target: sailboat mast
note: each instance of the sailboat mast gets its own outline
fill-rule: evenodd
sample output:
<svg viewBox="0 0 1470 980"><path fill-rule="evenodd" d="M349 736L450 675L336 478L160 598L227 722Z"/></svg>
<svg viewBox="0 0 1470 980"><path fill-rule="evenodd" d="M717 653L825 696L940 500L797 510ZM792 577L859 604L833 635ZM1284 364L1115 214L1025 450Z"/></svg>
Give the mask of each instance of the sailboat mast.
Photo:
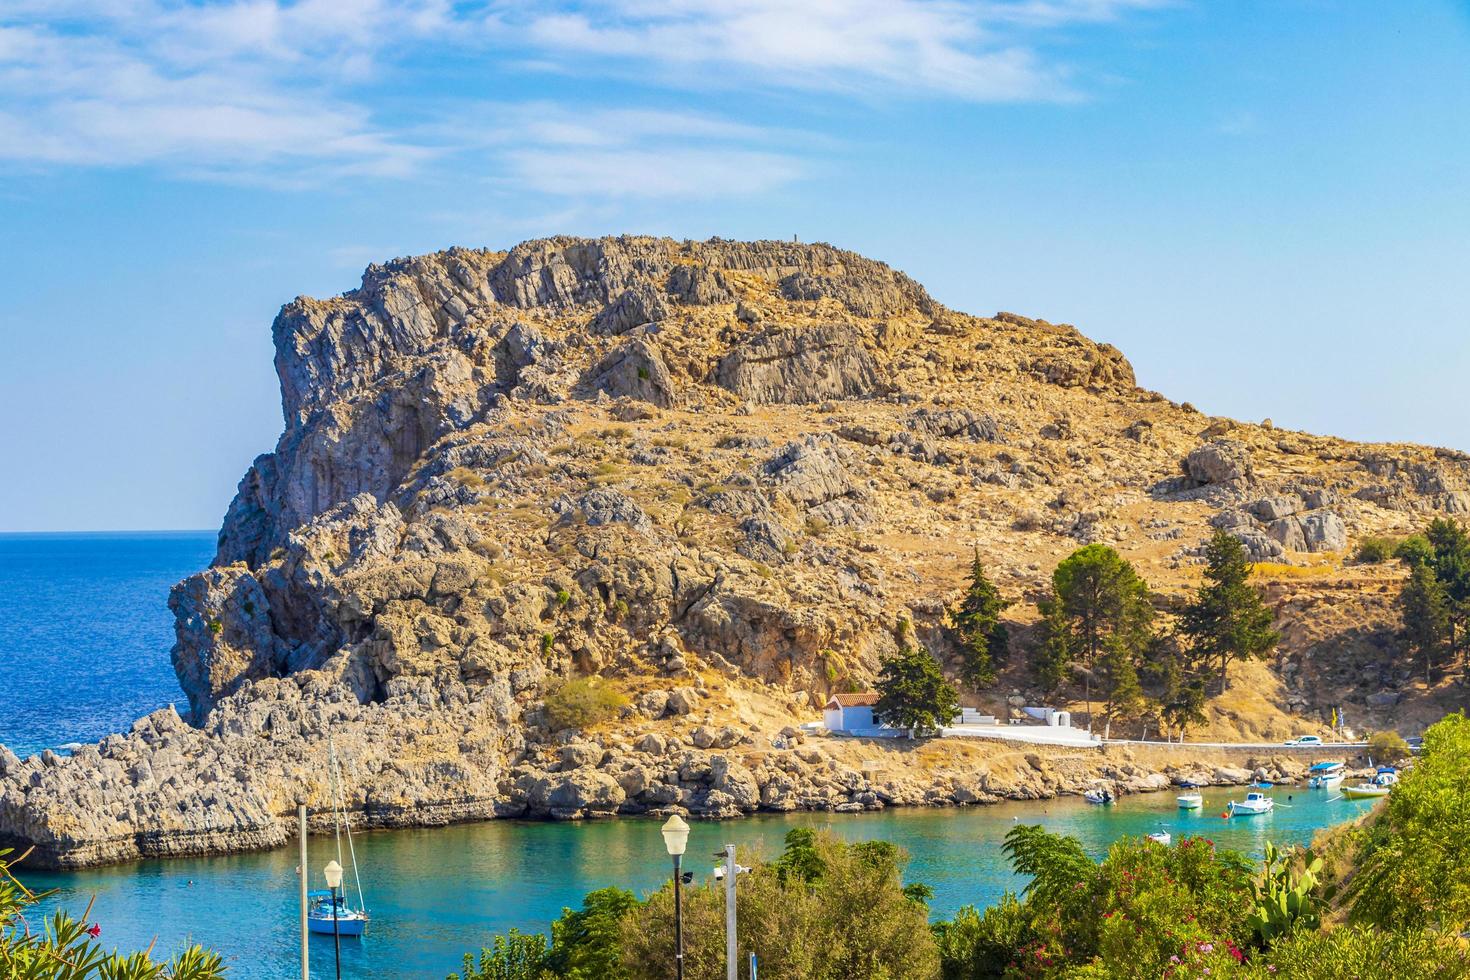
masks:
<svg viewBox="0 0 1470 980"><path fill-rule="evenodd" d="M366 907L362 889L360 875L355 856L355 847L351 837L350 822L346 813L345 800L342 785L340 761L336 755L334 744L329 735L329 750L330 778L333 796L334 824L337 828L337 848L339 864L341 861L341 825L346 824L348 850L354 881L359 897L359 908L366 913Z"/></svg>

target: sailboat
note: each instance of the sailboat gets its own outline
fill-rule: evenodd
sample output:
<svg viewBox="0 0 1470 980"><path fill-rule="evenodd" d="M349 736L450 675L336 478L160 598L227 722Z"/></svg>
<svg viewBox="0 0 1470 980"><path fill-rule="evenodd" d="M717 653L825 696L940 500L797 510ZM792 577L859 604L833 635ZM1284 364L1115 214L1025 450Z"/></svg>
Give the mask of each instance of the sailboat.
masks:
<svg viewBox="0 0 1470 980"><path fill-rule="evenodd" d="M351 835L350 823L342 793L340 767L333 745L329 739L329 776L332 798L337 871L339 875L343 859L343 837L347 842L347 854L358 899L357 906L352 906L347 900L345 883L335 893L331 890L314 891L309 894L308 929L313 933L346 937L360 937L364 935L369 918L365 903Z"/></svg>

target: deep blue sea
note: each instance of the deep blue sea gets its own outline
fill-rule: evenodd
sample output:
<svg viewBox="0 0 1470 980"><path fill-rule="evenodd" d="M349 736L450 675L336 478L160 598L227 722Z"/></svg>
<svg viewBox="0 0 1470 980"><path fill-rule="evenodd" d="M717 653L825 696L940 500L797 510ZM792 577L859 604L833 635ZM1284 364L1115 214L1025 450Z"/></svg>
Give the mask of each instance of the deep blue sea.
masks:
<svg viewBox="0 0 1470 980"><path fill-rule="evenodd" d="M0 741L20 756L66 743L94 741L113 731L126 731L136 717L172 702L184 702L168 656L173 642L172 616L166 605L173 584L208 565L216 548L214 531L132 533L0 534L0 707Z"/></svg>

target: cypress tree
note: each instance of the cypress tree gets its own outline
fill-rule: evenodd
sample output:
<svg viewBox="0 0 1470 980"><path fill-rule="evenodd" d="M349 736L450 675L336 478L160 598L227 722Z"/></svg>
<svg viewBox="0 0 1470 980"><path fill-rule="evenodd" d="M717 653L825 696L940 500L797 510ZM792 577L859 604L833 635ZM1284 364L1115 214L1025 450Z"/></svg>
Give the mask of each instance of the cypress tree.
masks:
<svg viewBox="0 0 1470 980"><path fill-rule="evenodd" d="M1449 601L1444 588L1428 564L1414 565L1409 578L1398 597L1404 625L1403 635L1411 650L1424 657L1426 685L1430 683L1433 662L1452 648L1452 621L1449 608Z"/></svg>
<svg viewBox="0 0 1470 980"><path fill-rule="evenodd" d="M977 548L971 564L971 582L960 603L949 611L950 624L957 635L963 658L962 678L967 685L976 690L993 684L996 678L996 667L1004 665L1008 653L1009 631L999 618L1000 613L1011 605L988 578Z"/></svg>
<svg viewBox="0 0 1470 980"><path fill-rule="evenodd" d="M1259 592L1247 583L1251 567L1242 543L1227 531L1219 530L1211 537L1206 549L1207 566L1203 583L1180 617L1180 632L1189 638L1195 653L1203 661L1219 664L1219 691L1224 692L1227 682L1227 668L1231 661L1266 657L1279 641L1279 633L1272 628L1273 614L1265 605Z"/></svg>

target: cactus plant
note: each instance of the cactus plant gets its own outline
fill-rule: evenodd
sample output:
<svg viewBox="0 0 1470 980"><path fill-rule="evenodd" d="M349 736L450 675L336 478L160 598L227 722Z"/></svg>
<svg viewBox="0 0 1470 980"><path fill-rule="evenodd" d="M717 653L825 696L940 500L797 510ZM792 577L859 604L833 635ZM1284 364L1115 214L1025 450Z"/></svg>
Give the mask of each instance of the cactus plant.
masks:
<svg viewBox="0 0 1470 980"><path fill-rule="evenodd" d="M1319 902L1314 893L1323 864L1322 858L1306 853L1303 868L1299 873L1292 868L1296 849L1278 850L1273 843L1267 842L1263 878L1255 885L1255 906L1245 919L1263 948L1297 928L1317 929L1321 921Z"/></svg>

